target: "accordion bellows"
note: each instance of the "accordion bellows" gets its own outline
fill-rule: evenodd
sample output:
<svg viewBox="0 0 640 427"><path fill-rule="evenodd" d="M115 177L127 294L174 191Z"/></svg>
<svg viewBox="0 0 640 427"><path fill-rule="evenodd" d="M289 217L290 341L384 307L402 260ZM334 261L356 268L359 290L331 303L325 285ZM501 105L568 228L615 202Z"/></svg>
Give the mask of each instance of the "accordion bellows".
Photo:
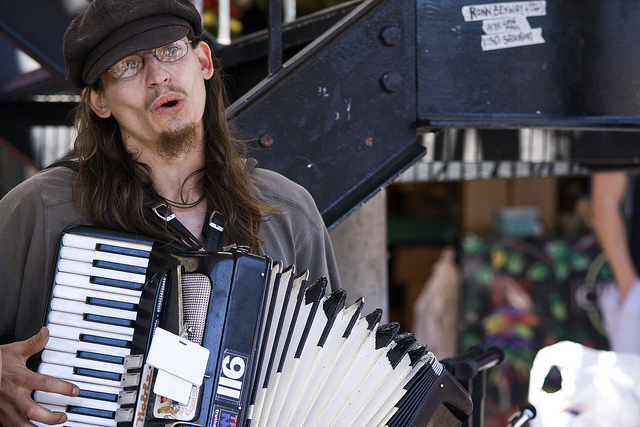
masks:
<svg viewBox="0 0 640 427"><path fill-rule="evenodd" d="M323 278L310 282L306 271L296 275L295 268L238 250L212 253L175 253L149 239L135 235L85 227L72 227L62 234L47 321L51 337L41 357L38 371L77 383L82 391L78 399L37 391L33 398L50 409L68 413L67 426L88 426L197 425L211 427L236 426L457 426L471 415L471 398L428 349L408 333L400 333L398 323L380 324L381 310L364 315L362 298L347 306L345 290L327 293L328 284ZM178 403L153 393L156 369L145 362L157 326L211 350L202 384L193 385L188 403Z"/></svg>

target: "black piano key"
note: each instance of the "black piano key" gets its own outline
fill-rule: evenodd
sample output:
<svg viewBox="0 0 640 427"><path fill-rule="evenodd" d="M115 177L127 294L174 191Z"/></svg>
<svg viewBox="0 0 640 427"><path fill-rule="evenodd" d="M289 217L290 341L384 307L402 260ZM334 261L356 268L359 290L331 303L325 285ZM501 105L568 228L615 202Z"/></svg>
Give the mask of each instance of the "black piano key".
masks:
<svg viewBox="0 0 640 427"><path fill-rule="evenodd" d="M113 372L102 371L93 369L77 367L74 367L73 372L75 374L83 376L114 381L120 381L122 376L121 374Z"/></svg>
<svg viewBox="0 0 640 427"><path fill-rule="evenodd" d="M87 314L83 314L83 319L87 321L118 326L130 327L134 327L135 323L135 320L131 320L113 317L94 314L90 314L86 313Z"/></svg>
<svg viewBox="0 0 640 427"><path fill-rule="evenodd" d="M137 266L107 261L101 260L96 260L92 263L94 267L120 271L124 272L140 274L146 274L147 269L144 267Z"/></svg>
<svg viewBox="0 0 640 427"><path fill-rule="evenodd" d="M90 283L108 286L116 287L141 291L144 287L144 283L139 283L127 281L108 278L97 276L90 276Z"/></svg>
<svg viewBox="0 0 640 427"><path fill-rule="evenodd" d="M80 341L91 343L107 345L109 346L123 348L131 348L131 343L130 341L111 338L87 334L80 334Z"/></svg>
<svg viewBox="0 0 640 427"><path fill-rule="evenodd" d="M115 415L116 415L115 411L111 411L92 408L82 407L81 406L67 405L66 412L70 414L74 414L81 415L90 416L109 419L115 419Z"/></svg>
<svg viewBox="0 0 640 427"><path fill-rule="evenodd" d="M86 304L93 305L118 309L130 311L137 311L137 304L118 301L94 297L86 297Z"/></svg>
<svg viewBox="0 0 640 427"><path fill-rule="evenodd" d="M77 357L83 359L99 361L104 362L117 364L121 365L124 364L124 357L104 354L92 352L84 351L77 351L76 354Z"/></svg>
<svg viewBox="0 0 640 427"><path fill-rule="evenodd" d="M119 254L137 257L144 258L149 258L150 252L148 251L118 246L100 243L95 246L97 251Z"/></svg>
<svg viewBox="0 0 640 427"><path fill-rule="evenodd" d="M118 399L118 395L117 394L101 392L89 390L85 390L81 389L78 397L87 398L96 400L100 400L110 402L117 403Z"/></svg>

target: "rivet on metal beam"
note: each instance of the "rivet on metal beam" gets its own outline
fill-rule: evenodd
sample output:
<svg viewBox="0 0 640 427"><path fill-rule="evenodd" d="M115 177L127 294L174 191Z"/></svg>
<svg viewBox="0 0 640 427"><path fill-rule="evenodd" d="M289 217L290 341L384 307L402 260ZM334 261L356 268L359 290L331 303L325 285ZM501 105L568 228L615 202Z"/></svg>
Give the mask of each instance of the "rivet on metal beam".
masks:
<svg viewBox="0 0 640 427"><path fill-rule="evenodd" d="M402 31L399 27L395 26L385 26L381 31L380 36L383 42L388 46L394 46L398 44L402 39Z"/></svg>
<svg viewBox="0 0 640 427"><path fill-rule="evenodd" d="M272 136L268 134L264 134L260 139L260 145L265 148L268 148L272 146L274 141Z"/></svg>
<svg viewBox="0 0 640 427"><path fill-rule="evenodd" d="M400 75L396 73L386 73L381 79L381 83L384 89L389 92L393 93L399 90L402 84L402 79Z"/></svg>

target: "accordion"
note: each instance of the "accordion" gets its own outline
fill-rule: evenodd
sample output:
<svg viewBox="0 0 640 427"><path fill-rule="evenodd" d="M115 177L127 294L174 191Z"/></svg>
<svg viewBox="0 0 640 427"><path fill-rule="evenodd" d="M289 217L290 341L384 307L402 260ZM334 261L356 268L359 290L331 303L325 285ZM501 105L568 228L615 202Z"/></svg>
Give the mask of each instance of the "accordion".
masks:
<svg viewBox="0 0 640 427"><path fill-rule="evenodd" d="M76 383L82 391L77 398L36 391L33 399L49 409L67 413L66 426L202 426L211 427L244 426L458 426L471 415L471 397L427 349L407 333L400 333L398 323L381 324L381 310L363 316L363 299L347 306L344 290L329 292L326 279L308 281L308 272L296 273L293 266L284 268L281 263L237 249L216 253L199 252L177 253L148 238L132 234L79 226L66 229L61 237L46 321L51 339L39 357L38 372ZM202 363L202 377L187 382L187 398L178 400L158 392L161 381L165 389L174 377L184 392L185 370L192 368L193 347L210 351ZM174 352L158 351L157 344L166 334L180 342L168 369L153 360Z"/></svg>

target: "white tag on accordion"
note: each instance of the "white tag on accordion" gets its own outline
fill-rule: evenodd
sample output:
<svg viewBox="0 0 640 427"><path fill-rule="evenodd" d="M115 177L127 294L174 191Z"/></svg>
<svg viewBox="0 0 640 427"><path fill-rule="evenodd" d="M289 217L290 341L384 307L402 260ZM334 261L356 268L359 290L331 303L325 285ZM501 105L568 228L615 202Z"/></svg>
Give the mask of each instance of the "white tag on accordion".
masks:
<svg viewBox="0 0 640 427"><path fill-rule="evenodd" d="M171 375L158 374L154 388L154 392L163 396L185 403L191 391L191 385L200 386L202 383L210 351L207 349L160 328L156 328L147 358L147 363L154 367ZM181 390L177 393L180 398L163 394L157 391L158 388L166 391L172 389ZM175 381L175 385L168 384L167 381ZM180 385L180 379L187 383Z"/></svg>
<svg viewBox="0 0 640 427"><path fill-rule="evenodd" d="M153 390L155 394L166 398L184 405L188 404L189 399L194 385L190 382L173 375L163 370L157 370L157 372Z"/></svg>

